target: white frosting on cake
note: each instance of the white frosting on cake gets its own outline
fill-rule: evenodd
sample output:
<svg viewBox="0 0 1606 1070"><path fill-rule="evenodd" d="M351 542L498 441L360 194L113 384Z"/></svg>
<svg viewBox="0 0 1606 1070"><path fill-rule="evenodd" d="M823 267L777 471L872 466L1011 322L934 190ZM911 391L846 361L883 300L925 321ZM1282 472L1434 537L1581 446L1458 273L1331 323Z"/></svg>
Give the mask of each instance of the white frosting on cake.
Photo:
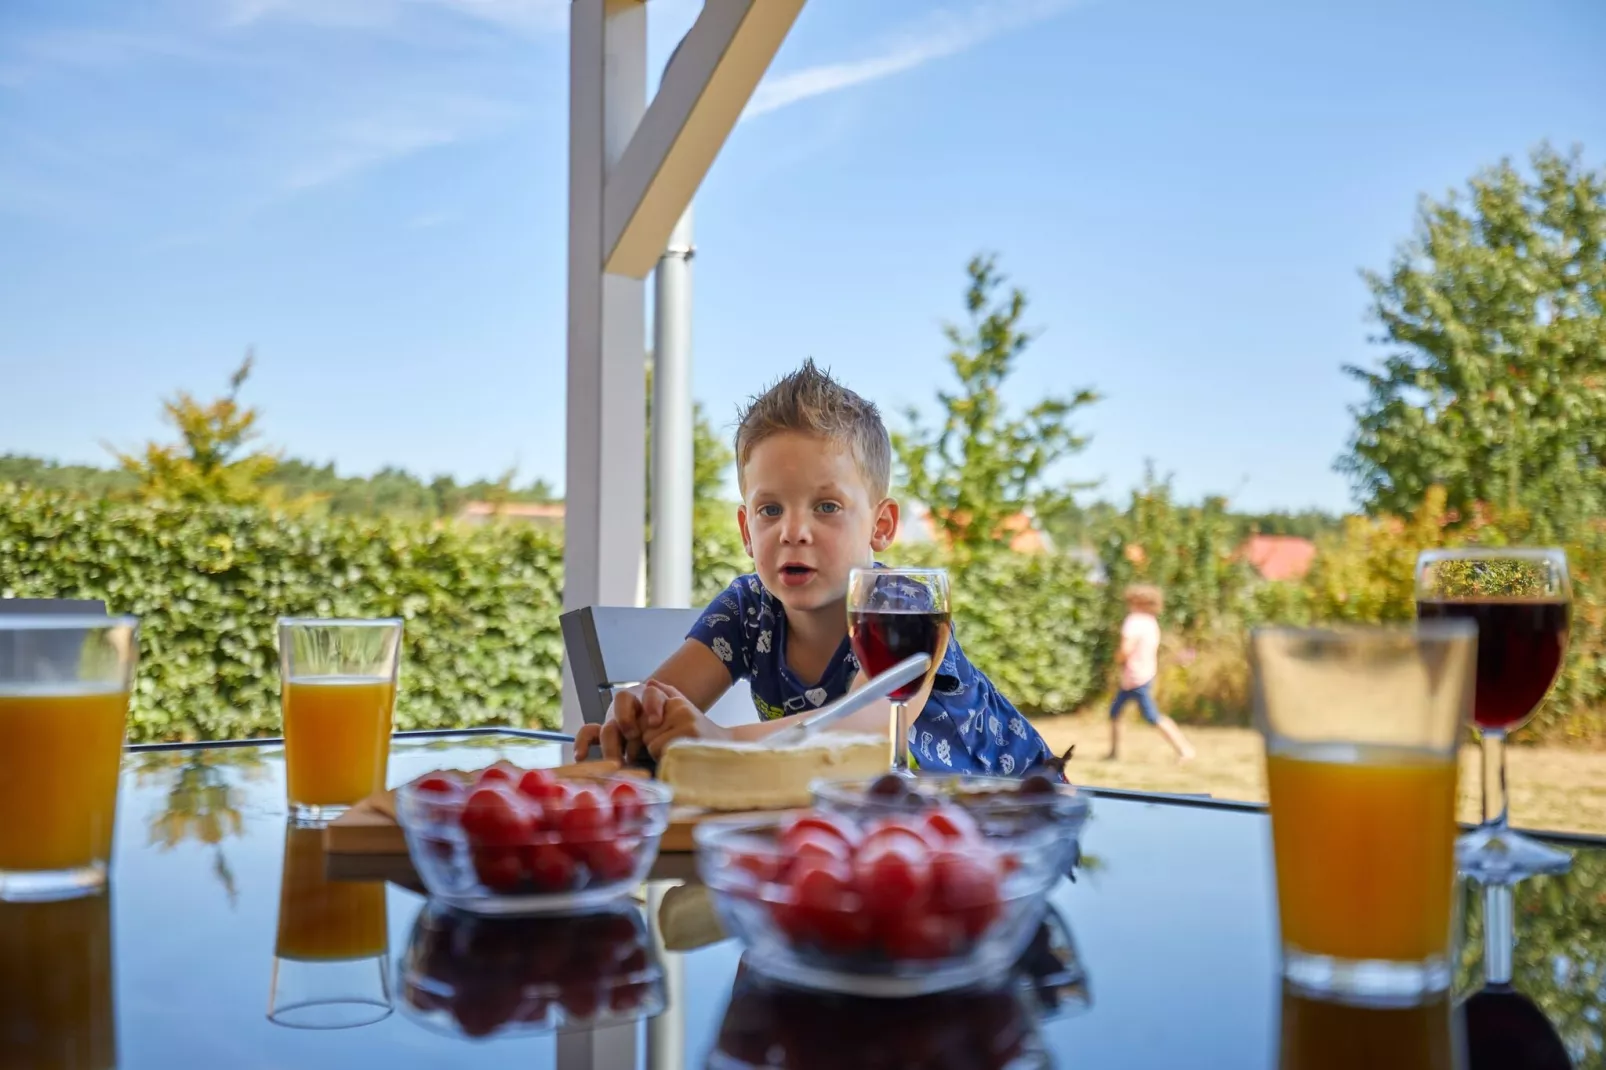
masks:
<svg viewBox="0 0 1606 1070"><path fill-rule="evenodd" d="M658 764L658 778L674 787L676 804L724 811L778 809L806 806L812 801L809 786L816 778L845 779L868 777L887 770L890 750L885 738L863 734L822 732L796 745L772 748L759 741L678 740L666 748Z"/></svg>

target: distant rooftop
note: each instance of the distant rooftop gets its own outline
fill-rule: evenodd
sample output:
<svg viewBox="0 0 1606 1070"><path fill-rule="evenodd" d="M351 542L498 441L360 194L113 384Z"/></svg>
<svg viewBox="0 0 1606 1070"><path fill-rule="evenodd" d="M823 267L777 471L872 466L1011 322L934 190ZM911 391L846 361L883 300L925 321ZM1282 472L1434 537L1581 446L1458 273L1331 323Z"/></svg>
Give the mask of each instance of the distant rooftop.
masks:
<svg viewBox="0 0 1606 1070"><path fill-rule="evenodd" d="M1316 545L1309 539L1293 536L1255 534L1248 537L1237 551L1238 555L1249 563L1262 578L1273 581L1298 580L1308 574L1317 553Z"/></svg>

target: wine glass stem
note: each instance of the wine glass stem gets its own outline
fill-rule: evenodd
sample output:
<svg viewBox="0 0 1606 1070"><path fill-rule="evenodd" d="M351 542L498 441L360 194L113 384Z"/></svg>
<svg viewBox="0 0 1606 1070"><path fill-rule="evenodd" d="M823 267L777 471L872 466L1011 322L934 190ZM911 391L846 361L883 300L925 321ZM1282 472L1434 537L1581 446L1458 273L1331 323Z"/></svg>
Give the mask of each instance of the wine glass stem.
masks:
<svg viewBox="0 0 1606 1070"><path fill-rule="evenodd" d="M1482 731L1481 753L1482 764L1483 825L1487 828L1505 829L1508 822L1508 802L1506 786L1505 754L1506 734L1505 729L1487 728Z"/></svg>
<svg viewBox="0 0 1606 1070"><path fill-rule="evenodd" d="M1511 885L1497 883L1484 886L1484 939L1485 977L1489 984L1510 984L1512 976L1512 952L1514 940L1513 891Z"/></svg>
<svg viewBox="0 0 1606 1070"><path fill-rule="evenodd" d="M907 703L895 701L892 704L890 730L892 737L892 772L903 773L910 771L906 718L907 714Z"/></svg>

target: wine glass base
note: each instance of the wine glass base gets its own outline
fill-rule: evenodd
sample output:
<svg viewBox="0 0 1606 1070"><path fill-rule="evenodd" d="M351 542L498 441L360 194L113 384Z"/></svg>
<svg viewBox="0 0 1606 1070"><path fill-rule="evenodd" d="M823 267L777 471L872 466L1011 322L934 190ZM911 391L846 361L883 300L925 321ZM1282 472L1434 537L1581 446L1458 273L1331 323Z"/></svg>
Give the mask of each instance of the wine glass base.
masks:
<svg viewBox="0 0 1606 1070"><path fill-rule="evenodd" d="M1550 847L1507 828L1485 827L1459 837L1456 847L1458 869L1462 874L1484 883L1510 883L1533 875L1553 875L1567 872L1571 868L1572 858L1569 853Z"/></svg>

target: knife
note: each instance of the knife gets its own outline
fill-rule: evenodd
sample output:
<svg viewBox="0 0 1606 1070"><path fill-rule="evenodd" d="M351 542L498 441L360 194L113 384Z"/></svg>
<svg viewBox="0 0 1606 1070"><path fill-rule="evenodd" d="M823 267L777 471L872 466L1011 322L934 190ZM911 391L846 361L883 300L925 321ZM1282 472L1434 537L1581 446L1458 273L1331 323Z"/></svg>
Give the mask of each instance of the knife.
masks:
<svg viewBox="0 0 1606 1070"><path fill-rule="evenodd" d="M801 742L825 726L860 710L878 699L885 699L902 687L924 675L931 666L930 655L922 653L910 657L870 680L861 688L845 695L830 705L802 719L797 723L765 737L762 742L767 747L791 746Z"/></svg>

